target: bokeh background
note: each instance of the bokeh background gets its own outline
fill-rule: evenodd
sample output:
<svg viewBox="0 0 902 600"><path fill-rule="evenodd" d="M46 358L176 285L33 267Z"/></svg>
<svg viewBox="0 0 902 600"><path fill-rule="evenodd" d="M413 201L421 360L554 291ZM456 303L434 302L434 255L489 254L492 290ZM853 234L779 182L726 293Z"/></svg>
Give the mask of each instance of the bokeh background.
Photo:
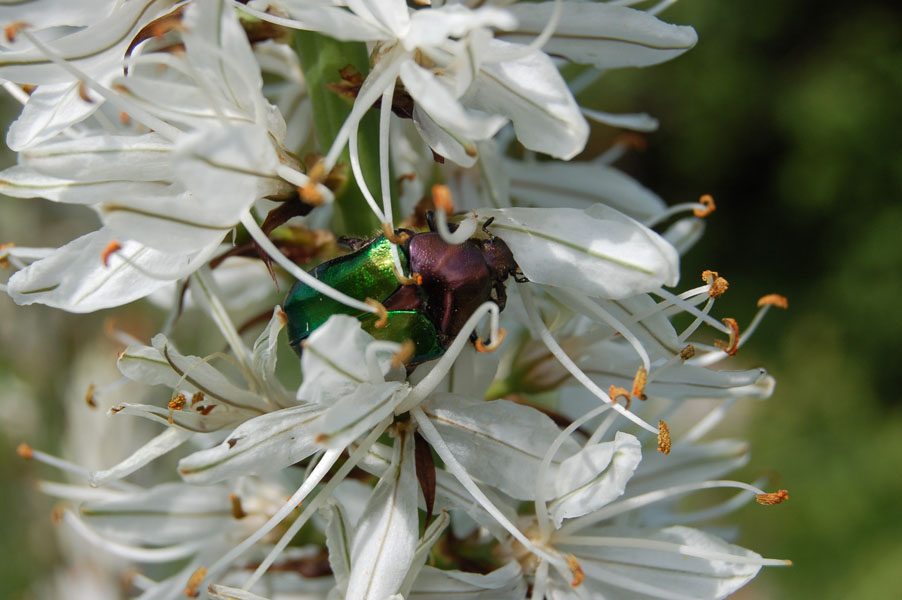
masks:
<svg viewBox="0 0 902 600"><path fill-rule="evenodd" d="M776 291L789 297L789 312L773 311L740 355L745 363L766 366L779 381L773 399L742 404L728 428L753 440L753 461L737 478L751 480L764 474L790 491L790 500L779 507L747 506L737 514L743 527L738 542L766 556L793 559L793 568L766 570L736 598L894 599L902 588L902 354L902 194L902 4L894 0L833 3L811 0L683 0L661 15L668 21L694 25L701 43L682 58L650 69L612 72L581 96L582 104L613 112L647 111L661 120L661 130L646 136L647 149L631 153L617 163L671 203L690 201L707 192L718 200L704 239L685 258L683 284L688 286L707 267L728 278L730 288L717 311L747 324L759 296ZM116 345L101 333L108 315L66 315L40 307L19 308L0 294L0 594L0 598L40 598L48 596L51 575L62 553L49 516L54 502L34 490L33 480L43 472L14 455L21 440L55 452L77 442L64 430L65 418L85 419L84 394L90 382L78 374L90 365L84 346L114 362ZM41 201L5 199L0 204L0 241L28 245L58 245L95 226L92 215ZM128 329L147 338L154 317L139 310ZM593 137L590 154L611 141L609 131ZM16 109L7 102L3 111L7 121ZM9 165L15 158L7 151L0 159ZM109 464L108 456L84 457Z"/></svg>

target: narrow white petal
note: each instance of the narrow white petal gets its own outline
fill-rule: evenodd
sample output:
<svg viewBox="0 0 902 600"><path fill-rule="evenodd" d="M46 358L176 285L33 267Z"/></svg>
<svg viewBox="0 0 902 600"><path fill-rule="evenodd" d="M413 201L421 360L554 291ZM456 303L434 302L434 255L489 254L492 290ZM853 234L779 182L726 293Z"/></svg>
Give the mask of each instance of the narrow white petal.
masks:
<svg viewBox="0 0 902 600"><path fill-rule="evenodd" d="M546 450L561 432L550 418L535 409L504 400L485 402L450 394L437 394L422 407L457 459L473 477L495 487L515 498L523 500L533 499L535 494L535 480L523 477L523 473L537 473ZM556 464L579 451L579 446L570 438L562 444L552 464Z"/></svg>
<svg viewBox="0 0 902 600"><path fill-rule="evenodd" d="M567 160L580 153L585 146L588 137L589 127L565 82L549 57L540 50L515 59L484 63L474 83L464 98L465 104L492 114L500 114L511 119L518 139L529 149ZM519 46L495 40L489 45L488 53L514 52Z"/></svg>
<svg viewBox="0 0 902 600"><path fill-rule="evenodd" d="M450 128L444 128L434 121L429 113L415 105L413 113L413 121L422 138L435 153L463 167L471 167L476 163L477 153L474 142L460 137Z"/></svg>
<svg viewBox="0 0 902 600"><path fill-rule="evenodd" d="M542 49L550 55L561 56L580 64L590 64L600 69L647 66L675 58L696 44L697 36L693 28L668 24L641 10L598 3L565 1L560 21L552 38ZM510 8L520 23L516 31L499 33L500 38L526 44L540 32L549 19L556 2L518 3Z"/></svg>
<svg viewBox="0 0 902 600"><path fill-rule="evenodd" d="M71 126L82 121L91 115L101 106L101 102L87 102L81 97L80 82L39 86L30 96L18 119L11 124L6 139L8 147L15 151L20 151L52 138Z"/></svg>
<svg viewBox="0 0 902 600"><path fill-rule="evenodd" d="M397 591L411 565L418 536L418 523L417 500L419 489L414 462L414 436L408 432L402 439L396 440L396 448L391 469L383 475L373 492L354 536L351 555L351 573L345 597L363 600L382 600Z"/></svg>
<svg viewBox="0 0 902 600"><path fill-rule="evenodd" d="M495 217L492 228L507 243L524 275L533 282L575 289L591 297L622 298L656 289L663 285L672 286L678 281L678 256L674 248L656 233L616 210L603 205L595 205L585 210L528 208L484 209L476 211L480 220Z"/></svg>
<svg viewBox="0 0 902 600"><path fill-rule="evenodd" d="M525 597L527 585L517 561L511 561L504 566L484 575L452 570L440 570L426 565L418 577L408 598L412 600L424 600L441 597L469 600L518 600Z"/></svg>
<svg viewBox="0 0 902 600"><path fill-rule="evenodd" d="M107 265L103 264L102 256L115 238L107 227L73 240L47 257L14 274L9 280L8 293L17 304L39 303L73 312L82 313L124 304L143 297L189 273L214 250L214 246L192 256L166 254L129 240L119 240L121 248L109 256Z"/></svg>
<svg viewBox="0 0 902 600"><path fill-rule="evenodd" d="M281 383L275 375L277 356L277 348L279 333L285 326L287 317L281 307L277 306L269 323L254 343L252 354L252 363L255 372L266 388L266 396L278 406L289 406L295 404L294 399Z"/></svg>
<svg viewBox="0 0 902 600"><path fill-rule="evenodd" d="M534 205L540 207L565 207L582 208L597 203L602 203L618 210L635 219L643 221L666 209L666 205L660 197L620 170L600 164L583 162L562 162L558 161L540 162L505 161L505 168L509 174L511 182L511 195L522 205Z"/></svg>
<svg viewBox="0 0 902 600"><path fill-rule="evenodd" d="M322 412L316 405L305 405L281 410L257 417L242 424L229 434L222 443L212 448L196 452L179 461L179 473L186 481L196 484L212 483L230 477L267 472L284 468L313 454L319 447L314 441L313 429Z"/></svg>
<svg viewBox="0 0 902 600"><path fill-rule="evenodd" d="M190 541L217 534L233 520L228 492L225 488L213 487L199 487L176 483L168 483L112 500L86 502L80 505L79 512L86 523L100 532L132 543L166 545Z"/></svg>
<svg viewBox="0 0 902 600"><path fill-rule="evenodd" d="M113 467L105 470L92 472L90 477L92 485L101 486L113 481L124 478L159 457L179 446L190 437L191 433L186 431L174 428L168 428Z"/></svg>
<svg viewBox="0 0 902 600"><path fill-rule="evenodd" d="M340 448L346 446L391 414L404 395L397 393L403 386L398 381L378 384L364 383L326 409L316 427L316 434L325 446L331 448Z"/></svg>
<svg viewBox="0 0 902 600"><path fill-rule="evenodd" d="M642 458L641 445L636 437L622 432L617 432L615 440L589 446L563 462L558 470L554 486L556 499L549 504L549 509L556 527L560 527L563 519L581 516L602 507L623 494L626 485Z"/></svg>

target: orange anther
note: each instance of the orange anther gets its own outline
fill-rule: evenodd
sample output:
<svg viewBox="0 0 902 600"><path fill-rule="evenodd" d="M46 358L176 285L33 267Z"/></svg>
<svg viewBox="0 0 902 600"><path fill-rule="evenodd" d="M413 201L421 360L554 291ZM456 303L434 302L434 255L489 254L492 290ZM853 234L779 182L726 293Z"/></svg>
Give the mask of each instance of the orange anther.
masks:
<svg viewBox="0 0 902 600"><path fill-rule="evenodd" d="M639 398L641 400L646 400L647 398L644 393L644 389L647 382L648 373L644 365L640 365L634 378L632 392L632 396Z"/></svg>
<svg viewBox="0 0 902 600"><path fill-rule="evenodd" d="M624 146L641 152L646 150L647 146L647 141L645 137L639 134L631 132L624 132L617 136L615 143L617 145Z"/></svg>
<svg viewBox="0 0 902 600"><path fill-rule="evenodd" d="M443 210L449 217L453 214L455 210L453 199L450 190L447 186L440 184L435 184L432 188L433 205L438 210Z"/></svg>
<svg viewBox="0 0 902 600"><path fill-rule="evenodd" d="M237 520L242 519L248 515L243 509L240 497L233 493L229 495L229 499L231 504L231 512L233 517Z"/></svg>
<svg viewBox="0 0 902 600"><path fill-rule="evenodd" d="M94 396L95 392L95 386L92 382L89 386L85 396L85 401L88 406L92 408L96 408L97 406Z"/></svg>
<svg viewBox="0 0 902 600"><path fill-rule="evenodd" d="M119 114L119 118L121 122L123 125L127 125L130 123L131 119L130 115L124 111L120 111Z"/></svg>
<svg viewBox="0 0 902 600"><path fill-rule="evenodd" d="M740 334L737 322L732 318L725 318L721 320L730 330L729 342L725 343L720 340L715 341L715 346L725 351L730 356L735 355L738 349L738 345L740 340Z"/></svg>
<svg viewBox="0 0 902 600"><path fill-rule="evenodd" d="M689 344L680 351L679 355L682 360L688 360L695 356L695 349L693 345Z"/></svg>
<svg viewBox="0 0 902 600"><path fill-rule="evenodd" d="M83 81L79 82L78 92L80 97L84 102L89 103L95 103L88 93L88 89L87 84Z"/></svg>
<svg viewBox="0 0 902 600"><path fill-rule="evenodd" d="M579 562L573 554L569 554L567 558L568 567L570 568L573 578L570 584L573 588L578 586L584 581L584 573Z"/></svg>
<svg viewBox="0 0 902 600"><path fill-rule="evenodd" d="M33 450L29 444L23 442L18 445L16 451L19 456L24 459L29 459L33 458Z"/></svg>
<svg viewBox="0 0 902 600"><path fill-rule="evenodd" d="M8 258L9 256L9 252L4 252L4 250L14 247L14 243L8 243L4 244L0 244L0 268L8 268L10 265Z"/></svg>
<svg viewBox="0 0 902 600"><path fill-rule="evenodd" d="M199 596L198 588L205 577L206 577L207 571L205 567L198 567L191 575L184 590L184 594L189 597L194 598Z"/></svg>
<svg viewBox="0 0 902 600"><path fill-rule="evenodd" d="M198 391L193 394L190 404L191 409L196 405L201 402L205 399L205 395L203 391Z"/></svg>
<svg viewBox="0 0 902 600"><path fill-rule="evenodd" d="M729 285L726 279L720 277L716 271L706 270L702 274L702 279L711 286L708 291L709 297L718 297L727 291Z"/></svg>
<svg viewBox="0 0 902 600"><path fill-rule="evenodd" d="M703 208L698 208L693 210L693 213L696 217L703 218L711 214L716 208L714 200L712 196L708 194L700 196L699 202Z"/></svg>
<svg viewBox="0 0 902 600"><path fill-rule="evenodd" d="M410 340L405 340L400 349L392 358L392 366L397 367L407 364L413 356L415 351L415 344Z"/></svg>
<svg viewBox="0 0 902 600"><path fill-rule="evenodd" d="M499 348L504 339L507 331L503 329L498 329L498 338L486 346L479 337L476 339L475 346L476 350L481 353L489 353L493 352Z"/></svg>
<svg viewBox="0 0 902 600"><path fill-rule="evenodd" d="M757 307L769 306L773 306L784 309L788 309L788 301L786 297L778 294L769 294L760 298L757 303Z"/></svg>
<svg viewBox="0 0 902 600"><path fill-rule="evenodd" d="M663 420L659 420L658 427L659 427L658 436L658 445L657 450L663 454L667 455L671 452L672 443L668 425Z"/></svg>
<svg viewBox="0 0 902 600"><path fill-rule="evenodd" d="M187 400L185 395L180 393L169 401L168 406L170 410L180 411L184 409L185 405L187 404Z"/></svg>
<svg viewBox="0 0 902 600"><path fill-rule="evenodd" d="M121 249L121 244L115 240L111 240L102 252L101 257L104 267L109 267L108 263L110 255L117 251Z"/></svg>
<svg viewBox="0 0 902 600"><path fill-rule="evenodd" d="M631 397L629 391L622 387L612 385L609 387L608 394L613 402L611 403L616 403L618 399L623 398L625 402L625 408L629 410L631 403Z"/></svg>
<svg viewBox="0 0 902 600"><path fill-rule="evenodd" d="M374 307L376 310L374 314L378 315L379 319L375 322L374 326L378 329L384 328L388 322L388 312L384 305L376 300L371 298L366 298L365 303Z"/></svg>
<svg viewBox="0 0 902 600"><path fill-rule="evenodd" d="M760 504L769 506L779 504L788 499L788 490L782 489L772 493L756 494L756 501Z"/></svg>
<svg viewBox="0 0 902 600"><path fill-rule="evenodd" d="M383 222L382 227L383 234L387 240L396 245L402 245L410 238L409 234L403 231L398 232L394 231L391 224Z"/></svg>
<svg viewBox="0 0 902 600"><path fill-rule="evenodd" d="M15 22L6 25L4 30L6 38L9 43L13 43L15 40L19 32L20 32L30 26L28 23L23 21Z"/></svg>

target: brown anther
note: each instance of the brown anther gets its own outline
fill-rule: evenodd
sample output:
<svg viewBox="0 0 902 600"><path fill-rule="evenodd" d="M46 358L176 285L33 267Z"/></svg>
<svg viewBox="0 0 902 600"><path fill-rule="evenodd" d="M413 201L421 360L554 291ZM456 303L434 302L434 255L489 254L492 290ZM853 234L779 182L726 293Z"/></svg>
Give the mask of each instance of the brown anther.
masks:
<svg viewBox="0 0 902 600"><path fill-rule="evenodd" d="M629 391L622 387L611 385L609 387L608 394L613 402L611 403L616 403L618 399L623 398L625 403L625 407L628 411L631 404L631 397Z"/></svg>
<svg viewBox="0 0 902 600"><path fill-rule="evenodd" d="M631 132L624 132L617 136L615 143L617 145L624 146L641 152L646 150L647 146L647 141L645 137L639 134Z"/></svg>
<svg viewBox="0 0 902 600"><path fill-rule="evenodd" d="M116 240L111 240L102 252L101 257L104 266L108 267L109 258L111 254L121 249L121 244Z"/></svg>
<svg viewBox="0 0 902 600"><path fill-rule="evenodd" d="M203 416L207 416L217 405L211 404L209 405L202 405L198 406L195 410Z"/></svg>
<svg viewBox="0 0 902 600"><path fill-rule="evenodd" d="M184 594L188 597L194 598L199 596L199 593L198 589L204 578L206 577L207 571L205 567L198 567L191 575L186 585L184 592Z"/></svg>
<svg viewBox="0 0 902 600"><path fill-rule="evenodd" d="M405 232L395 232L392 228L392 224L383 222L382 227L383 234L387 240L396 245L403 245L411 237Z"/></svg>
<svg viewBox="0 0 902 600"><path fill-rule="evenodd" d="M326 434L320 433L322 434L317 434L314 439L314 442L318 444L322 444L329 440L329 436Z"/></svg>
<svg viewBox="0 0 902 600"><path fill-rule="evenodd" d="M647 382L648 372L644 365L640 365L634 378L632 390L632 396L639 398L641 400L646 400L647 397L644 393L644 389Z"/></svg>
<svg viewBox="0 0 902 600"><path fill-rule="evenodd" d="M415 344L410 340L405 340L397 353L393 355L391 365L396 368L407 364L413 356L415 352Z"/></svg>
<svg viewBox="0 0 902 600"><path fill-rule="evenodd" d="M711 214L716 208L714 200L712 196L708 194L700 196L699 203L704 207L695 209L693 211L694 217L703 218Z"/></svg>
<svg viewBox="0 0 902 600"><path fill-rule="evenodd" d="M680 358L684 361L688 360L695 356L695 349L693 345L689 344L682 349L679 354Z"/></svg>
<svg viewBox="0 0 902 600"><path fill-rule="evenodd" d="M470 157L478 157L478 151L475 145L469 144L465 144L464 147L465 153Z"/></svg>
<svg viewBox="0 0 902 600"><path fill-rule="evenodd" d="M231 513L233 517L237 520L242 519L248 515L243 509L240 497L233 493L229 495L229 499L231 504Z"/></svg>
<svg viewBox="0 0 902 600"><path fill-rule="evenodd" d="M66 505L58 504L52 509L51 514L51 520L56 526L62 522L63 516L66 510Z"/></svg>
<svg viewBox="0 0 902 600"><path fill-rule="evenodd" d="M97 408L97 404L94 397L95 391L95 386L92 382L89 386L86 392L85 401L88 406L92 408Z"/></svg>
<svg viewBox="0 0 902 600"><path fill-rule="evenodd" d="M504 339L507 331L503 329L499 329L497 339L487 345L484 344L480 338L477 338L475 345L476 350L481 353L489 353L493 352L499 348Z"/></svg>
<svg viewBox="0 0 902 600"><path fill-rule="evenodd" d="M27 94L30 95L35 91L37 86L30 84L23 84L19 87Z"/></svg>
<svg viewBox="0 0 902 600"><path fill-rule="evenodd" d="M277 309L276 316L278 319L282 326L286 326L288 322L288 316L286 312L280 308Z"/></svg>
<svg viewBox="0 0 902 600"><path fill-rule="evenodd" d="M171 399L168 404L168 408L171 410L179 411L183 410L187 402L187 399L185 395L181 393Z"/></svg>
<svg viewBox="0 0 902 600"><path fill-rule="evenodd" d="M93 104L95 100L93 100L88 93L88 88L86 82L80 81L78 88L78 93L80 98L86 103Z"/></svg>
<svg viewBox="0 0 902 600"><path fill-rule="evenodd" d="M205 394L201 391L196 391L192 396L190 404L190 408L194 408L198 403L202 402L205 398Z"/></svg>
<svg viewBox="0 0 902 600"><path fill-rule="evenodd" d="M415 173L406 173L398 177L397 180L399 194L403 194L404 184L407 181L415 181L416 177Z"/></svg>
<svg viewBox="0 0 902 600"><path fill-rule="evenodd" d="M781 489L776 492L760 494L756 494L756 501L760 504L770 506L779 504L788 499L788 491L785 489Z"/></svg>
<svg viewBox="0 0 902 600"><path fill-rule="evenodd" d="M127 125L130 123L131 119L130 115L124 111L120 111L119 113L119 117L120 121L123 125Z"/></svg>
<svg viewBox="0 0 902 600"><path fill-rule="evenodd" d="M115 414L121 411L125 408L124 406L120 405L121 406L112 407L108 410L111 414Z"/></svg>
<svg viewBox="0 0 902 600"><path fill-rule="evenodd" d="M718 297L727 291L729 285L726 279L720 277L716 271L706 270L702 274L702 279L711 286L708 291L709 297Z"/></svg>
<svg viewBox="0 0 902 600"><path fill-rule="evenodd" d="M721 320L730 330L729 341L726 343L720 340L715 341L714 345L718 348L722 349L728 356L734 356L737 352L740 339L740 334L737 322L732 318L725 318Z"/></svg>
<svg viewBox="0 0 902 600"><path fill-rule="evenodd" d="M572 588L581 585L584 579L584 573L579 562L571 552L567 558L568 567L570 568L573 578L570 584Z"/></svg>
<svg viewBox="0 0 902 600"><path fill-rule="evenodd" d="M384 328L388 322L388 312L384 305L375 299L368 298L364 301L367 305L373 306L376 310L375 314L379 316L379 319L373 325L378 329Z"/></svg>
<svg viewBox="0 0 902 600"><path fill-rule="evenodd" d="M435 184L432 188L432 192L433 204L436 210L443 210L449 217L453 214L455 210L454 202L449 188L442 184Z"/></svg>
<svg viewBox="0 0 902 600"><path fill-rule="evenodd" d="M10 264L8 259L9 255L9 252L4 252L4 250L14 247L14 243L8 243L4 244L0 244L0 268L9 268Z"/></svg>
<svg viewBox="0 0 902 600"><path fill-rule="evenodd" d="M773 306L784 309L788 309L788 301L786 297L778 294L769 294L760 298L757 303L757 307L769 306Z"/></svg>
<svg viewBox="0 0 902 600"><path fill-rule="evenodd" d="M28 23L23 21L15 22L6 25L4 30L6 38L9 43L13 43L20 32L30 26Z"/></svg>
<svg viewBox="0 0 902 600"><path fill-rule="evenodd" d="M307 174L309 180L305 185L298 188L301 199L306 203L313 206L318 206L322 204L324 199L317 187L317 184L321 183L326 177L325 167L322 159L320 159L310 168Z"/></svg>
<svg viewBox="0 0 902 600"><path fill-rule="evenodd" d="M16 449L17 454L22 458L27 460L33 458L33 450L31 446L23 442L18 445Z"/></svg>
<svg viewBox="0 0 902 600"><path fill-rule="evenodd" d="M663 420L659 420L658 427L659 428L658 435L658 445L657 450L666 455L670 454L672 443L668 425Z"/></svg>

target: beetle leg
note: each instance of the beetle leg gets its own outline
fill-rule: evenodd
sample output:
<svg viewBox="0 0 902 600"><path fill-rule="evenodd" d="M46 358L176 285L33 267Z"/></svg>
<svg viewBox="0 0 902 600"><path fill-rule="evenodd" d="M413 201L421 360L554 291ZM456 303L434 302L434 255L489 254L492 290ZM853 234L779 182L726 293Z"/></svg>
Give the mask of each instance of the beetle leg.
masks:
<svg viewBox="0 0 902 600"><path fill-rule="evenodd" d="M526 283L530 281L530 280L521 273L516 271L513 275L514 279L517 283Z"/></svg>
<svg viewBox="0 0 902 600"><path fill-rule="evenodd" d="M347 247L351 250L356 251L360 249L369 244L373 240L369 239L342 236L336 239L337 243L338 243Z"/></svg>
<svg viewBox="0 0 902 600"><path fill-rule="evenodd" d="M494 300L497 305L498 305L499 311L503 311L506 305L507 298L505 285L504 285L503 281L497 280L494 283L494 290L496 298Z"/></svg>
<svg viewBox="0 0 902 600"><path fill-rule="evenodd" d="M482 226L483 231L489 238L494 240L496 236L489 231L488 228L493 222L496 218L494 216L487 219Z"/></svg>
<svg viewBox="0 0 902 600"><path fill-rule="evenodd" d="M437 228L435 222L435 210L428 210L425 215L425 219L430 232L436 232ZM457 223L448 222L447 226L450 233L454 233L458 227Z"/></svg>

